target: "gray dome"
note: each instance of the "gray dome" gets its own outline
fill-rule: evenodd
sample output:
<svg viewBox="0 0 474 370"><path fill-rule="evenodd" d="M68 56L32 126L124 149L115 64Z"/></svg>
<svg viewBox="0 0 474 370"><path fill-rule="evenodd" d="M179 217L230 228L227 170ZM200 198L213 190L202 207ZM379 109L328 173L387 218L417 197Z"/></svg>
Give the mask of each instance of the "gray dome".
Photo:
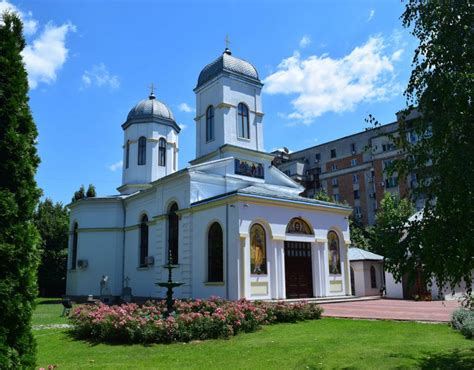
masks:
<svg viewBox="0 0 474 370"><path fill-rule="evenodd" d="M176 124L174 116L169 107L164 103L156 99L152 92L147 99L142 100L133 107L128 114L126 122L122 126L124 129L134 123L156 122L166 124L175 128L178 133L180 130L179 126Z"/></svg>
<svg viewBox="0 0 474 370"><path fill-rule="evenodd" d="M198 82L196 88L197 88L214 78L223 72L229 72L251 80L254 82L261 83L259 79L257 70L252 64L242 59L232 56L230 50L227 48L221 56L209 64L205 66L199 75Z"/></svg>
<svg viewBox="0 0 474 370"><path fill-rule="evenodd" d="M135 108L132 108L127 117L127 120L138 119L142 120L150 117L163 118L175 121L173 114L167 105L160 101L156 99L152 93L147 100L145 99L136 104Z"/></svg>

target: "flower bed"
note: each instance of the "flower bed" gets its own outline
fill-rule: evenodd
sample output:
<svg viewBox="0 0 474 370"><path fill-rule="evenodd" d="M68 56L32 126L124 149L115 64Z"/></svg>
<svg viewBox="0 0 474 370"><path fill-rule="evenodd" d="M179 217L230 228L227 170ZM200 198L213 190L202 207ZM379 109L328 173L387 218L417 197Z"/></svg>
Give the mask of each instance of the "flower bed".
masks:
<svg viewBox="0 0 474 370"><path fill-rule="evenodd" d="M227 301L217 298L206 300L176 300L175 305L176 311L166 319L162 314L167 311L165 301L151 301L139 306L133 303L114 306L101 305L95 306L80 305L74 308L70 317L73 333L81 338L87 338L106 342L151 343L187 342L193 340L202 340L216 338L227 338L242 332L251 332L256 330L262 325L280 322L292 322L316 319L321 317L322 310L318 305L309 303L301 303L293 304L281 302L275 303L241 301Z"/></svg>

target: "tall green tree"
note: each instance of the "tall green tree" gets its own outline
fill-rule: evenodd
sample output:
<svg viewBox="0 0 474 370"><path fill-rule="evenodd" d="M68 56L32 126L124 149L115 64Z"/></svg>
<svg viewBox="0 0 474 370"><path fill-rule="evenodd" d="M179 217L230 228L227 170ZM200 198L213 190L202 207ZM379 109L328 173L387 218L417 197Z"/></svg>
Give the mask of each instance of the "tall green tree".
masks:
<svg viewBox="0 0 474 370"><path fill-rule="evenodd" d="M59 202L55 203L48 198L39 204L35 214L35 223L41 237L41 261L38 270L38 281L39 291L41 296L52 296L56 297L65 293L65 289L67 266L67 250L68 244L69 214L68 209Z"/></svg>
<svg viewBox="0 0 474 370"><path fill-rule="evenodd" d="M405 242L403 254L411 256L412 264L422 261L424 273L435 278L438 285L454 286L464 280L470 289L474 264L474 246L472 240L472 231L474 227L474 126L473 101L474 73L474 3L470 0L409 0L402 16L403 25L419 40L412 62L413 68L406 92L408 107L403 113L399 122L401 132L396 145L406 153L405 157L395 162L395 166L400 176L416 173L418 185L413 194L417 198L426 200L422 219L412 222L409 228L410 241ZM414 106L422 115L414 120L405 119Z"/></svg>
<svg viewBox="0 0 474 370"><path fill-rule="evenodd" d="M36 184L34 177L39 163L36 147L37 130L28 105L28 86L27 75L22 58L21 53L25 46L25 41L22 34L22 23L17 14L3 13L0 25L0 318L0 369L18 369L34 367L36 347L31 330L31 318L37 289L36 284L36 272L38 264L38 252L39 236L33 221L33 215L40 196L40 191Z"/></svg>

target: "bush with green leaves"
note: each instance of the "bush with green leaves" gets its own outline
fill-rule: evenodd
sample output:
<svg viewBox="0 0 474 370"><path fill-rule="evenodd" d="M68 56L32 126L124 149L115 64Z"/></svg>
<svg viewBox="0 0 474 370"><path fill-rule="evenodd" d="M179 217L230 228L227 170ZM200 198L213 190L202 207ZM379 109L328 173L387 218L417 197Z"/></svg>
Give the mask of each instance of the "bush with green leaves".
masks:
<svg viewBox="0 0 474 370"><path fill-rule="evenodd" d="M470 339L474 338L474 311L467 309L463 308L459 308L453 312L451 320L451 326L455 329L460 331L466 338Z"/></svg>

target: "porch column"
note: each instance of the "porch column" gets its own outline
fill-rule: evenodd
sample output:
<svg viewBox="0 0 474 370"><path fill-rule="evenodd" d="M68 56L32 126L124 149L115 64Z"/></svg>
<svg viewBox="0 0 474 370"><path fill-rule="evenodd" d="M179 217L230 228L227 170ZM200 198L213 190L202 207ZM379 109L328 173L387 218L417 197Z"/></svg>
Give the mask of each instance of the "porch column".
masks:
<svg viewBox="0 0 474 370"><path fill-rule="evenodd" d="M241 253L242 259L241 257L242 264L241 268L242 274L241 282L242 292L242 298L249 299L251 290L250 279L250 237L241 237Z"/></svg>
<svg viewBox="0 0 474 370"><path fill-rule="evenodd" d="M276 264L277 276L278 277L277 282L278 289L277 290L277 294L276 298L281 299L286 299L286 291L285 268L284 241L277 240L274 241L275 245Z"/></svg>
<svg viewBox="0 0 474 370"><path fill-rule="evenodd" d="M277 242L271 239L270 244L267 250L268 253L269 271L270 296L273 299L277 299L279 290L279 278L280 278L278 266L278 257Z"/></svg>
<svg viewBox="0 0 474 370"><path fill-rule="evenodd" d="M352 290L351 290L350 269L350 263L348 259L348 249L350 245L350 243L345 243L344 246L343 250L344 250L343 254L344 258L343 262L344 270L343 268L344 273L344 277L343 281L344 283L343 290L345 293L345 295L351 295Z"/></svg>
<svg viewBox="0 0 474 370"><path fill-rule="evenodd" d="M317 242L318 245L320 266L321 266L320 271L320 283L319 283L321 295L323 297L328 296L329 290L329 281L328 258L328 244L327 239L319 239Z"/></svg>
<svg viewBox="0 0 474 370"><path fill-rule="evenodd" d="M312 274L313 296L315 297L319 297L321 296L321 292L320 279L321 281L320 271L321 267L320 266L319 247L317 243L313 242L311 245L312 270Z"/></svg>

